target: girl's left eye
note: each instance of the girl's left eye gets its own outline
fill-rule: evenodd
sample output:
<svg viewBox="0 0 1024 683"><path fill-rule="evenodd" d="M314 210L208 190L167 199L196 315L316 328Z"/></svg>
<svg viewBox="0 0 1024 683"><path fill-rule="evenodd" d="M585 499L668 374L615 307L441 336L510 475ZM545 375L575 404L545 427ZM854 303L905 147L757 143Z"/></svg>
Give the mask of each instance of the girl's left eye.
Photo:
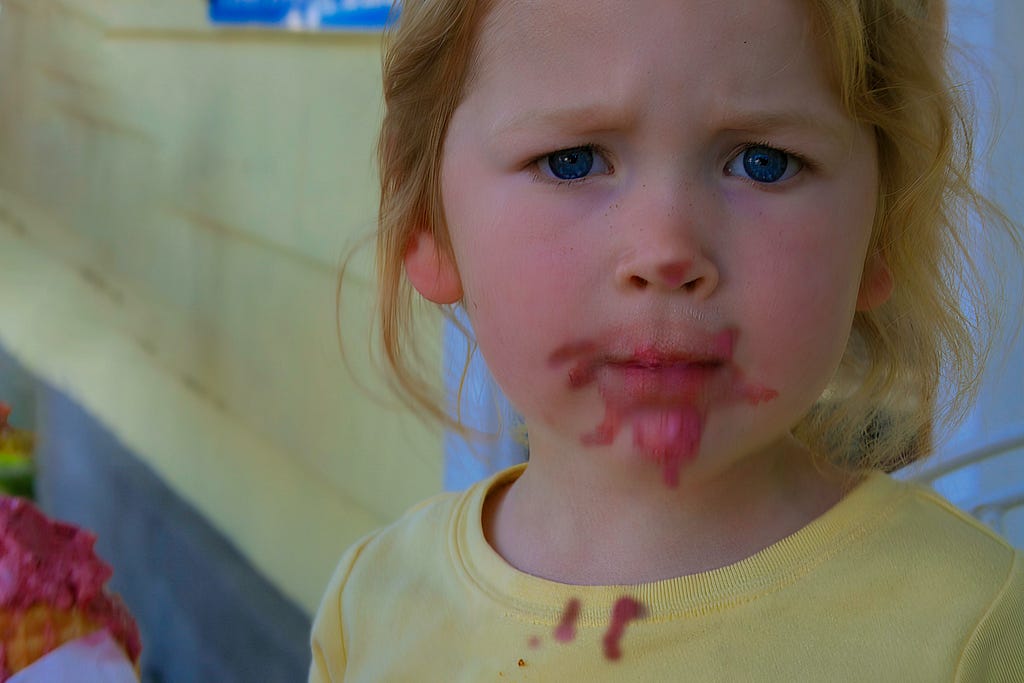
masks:
<svg viewBox="0 0 1024 683"><path fill-rule="evenodd" d="M606 174L610 172L609 165L600 152L590 145L559 150L541 157L537 162L537 167L541 174L557 181L569 181L578 180L594 174Z"/></svg>
<svg viewBox="0 0 1024 683"><path fill-rule="evenodd" d="M771 184L786 180L797 174L803 167L803 162L795 156L785 151L765 145L752 145L744 148L726 164L725 171L729 175L747 178L761 184Z"/></svg>

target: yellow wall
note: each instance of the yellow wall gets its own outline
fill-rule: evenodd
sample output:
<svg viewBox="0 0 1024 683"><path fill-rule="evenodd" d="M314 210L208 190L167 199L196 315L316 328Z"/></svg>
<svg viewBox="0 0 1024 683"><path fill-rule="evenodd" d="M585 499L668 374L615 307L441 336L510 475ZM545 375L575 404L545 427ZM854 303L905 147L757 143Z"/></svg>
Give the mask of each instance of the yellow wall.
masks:
<svg viewBox="0 0 1024 683"><path fill-rule="evenodd" d="M217 31L207 26L202 0L141 3L134 0L4 0L0 17L0 344L34 372L69 392L191 501L287 594L312 611L343 546L440 487L440 438L413 418L370 401L344 369L335 335L334 296L338 264L347 247L373 227L376 199L372 140L380 111L378 36L368 35L297 35L266 31ZM364 381L374 383L367 354L369 255L354 263L341 325L352 363Z"/></svg>

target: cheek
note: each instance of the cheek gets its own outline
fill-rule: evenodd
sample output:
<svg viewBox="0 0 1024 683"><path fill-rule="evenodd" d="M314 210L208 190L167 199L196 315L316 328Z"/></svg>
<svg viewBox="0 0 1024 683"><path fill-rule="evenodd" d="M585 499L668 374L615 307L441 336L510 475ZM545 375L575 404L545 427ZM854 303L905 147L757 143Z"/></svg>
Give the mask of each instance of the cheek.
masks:
<svg viewBox="0 0 1024 683"><path fill-rule="evenodd" d="M476 309L499 312L493 319L492 325L504 319L522 320L534 318L540 326L546 318L558 318L572 302L577 300L579 277L570 261L547 249L525 248L517 241L488 240L482 236L478 244L489 244L487 248L475 248L462 251L459 262L466 265L460 271L466 296L466 304L471 313Z"/></svg>
<svg viewBox="0 0 1024 683"><path fill-rule="evenodd" d="M799 217L803 223L780 225L775 238L761 241L757 249L748 251L744 260L749 264L749 278L740 279L749 294L745 304L748 323L755 333L761 362L779 365L807 365L807 370L819 373L830 371L845 349L854 313L866 246L868 228L860 225L838 225L827 216L809 213Z"/></svg>

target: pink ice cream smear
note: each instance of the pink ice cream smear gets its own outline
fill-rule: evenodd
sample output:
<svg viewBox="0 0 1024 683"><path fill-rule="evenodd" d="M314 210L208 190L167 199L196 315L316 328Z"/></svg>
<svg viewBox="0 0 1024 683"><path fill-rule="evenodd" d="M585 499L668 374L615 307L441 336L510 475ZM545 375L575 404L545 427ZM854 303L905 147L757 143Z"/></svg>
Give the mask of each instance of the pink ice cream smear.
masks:
<svg viewBox="0 0 1024 683"><path fill-rule="evenodd" d="M693 332L678 342L643 342L631 346L628 331L595 340L581 339L559 346L548 358L549 366L559 372L566 372L568 386L575 391L595 386L606 407L600 422L580 437L584 446L604 446L612 444L624 428L631 428L634 448L641 457L659 467L665 484L672 489L679 486L681 470L697 457L708 412L737 402L753 406L775 399L778 394L774 389L748 380L732 358L738 334L733 328L713 333Z"/></svg>
<svg viewBox="0 0 1024 683"><path fill-rule="evenodd" d="M44 604L61 611L80 609L92 622L105 627L122 643L133 661L137 661L141 648L141 640L134 620L120 599L104 591L103 587L112 574L112 569L96 555L93 549L95 536L72 525L50 520L27 500L14 497L0 497L0 608L13 611L25 611L37 604Z"/></svg>
<svg viewBox="0 0 1024 683"><path fill-rule="evenodd" d="M576 622L579 616L581 604L579 599L574 598L568 601L559 624L555 629L554 634L555 641L565 643L571 642L575 638L576 632Z"/></svg>
<svg viewBox="0 0 1024 683"><path fill-rule="evenodd" d="M642 411L633 416L633 430L634 444L643 455L661 467L663 479L668 487L678 487L680 471L683 465L694 458L699 447L702 429L702 417L692 405L675 406Z"/></svg>
<svg viewBox="0 0 1024 683"><path fill-rule="evenodd" d="M621 640L625 633L626 626L632 621L640 619L645 615L644 605L632 597L624 596L616 601L612 611L611 623L603 638L604 655L608 659L614 661L622 658Z"/></svg>

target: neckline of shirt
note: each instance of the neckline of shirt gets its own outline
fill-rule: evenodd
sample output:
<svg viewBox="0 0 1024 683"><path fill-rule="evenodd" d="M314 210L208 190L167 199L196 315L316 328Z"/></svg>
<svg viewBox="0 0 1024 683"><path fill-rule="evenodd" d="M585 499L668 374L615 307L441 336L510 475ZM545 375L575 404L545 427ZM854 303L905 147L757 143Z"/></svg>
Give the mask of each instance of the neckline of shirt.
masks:
<svg viewBox="0 0 1024 683"><path fill-rule="evenodd" d="M832 558L887 519L907 488L882 472L872 472L833 507L801 529L748 558L721 568L696 574L635 585L599 586L562 584L522 572L507 563L485 540L482 524L483 506L488 494L498 486L515 480L527 466L519 465L503 471L469 489L458 499L449 540L453 564L460 575L512 615L538 624L557 625L569 600L580 600L579 624L604 623L613 604L626 595L645 605L647 619L657 621L704 614L742 605L786 587Z"/></svg>

